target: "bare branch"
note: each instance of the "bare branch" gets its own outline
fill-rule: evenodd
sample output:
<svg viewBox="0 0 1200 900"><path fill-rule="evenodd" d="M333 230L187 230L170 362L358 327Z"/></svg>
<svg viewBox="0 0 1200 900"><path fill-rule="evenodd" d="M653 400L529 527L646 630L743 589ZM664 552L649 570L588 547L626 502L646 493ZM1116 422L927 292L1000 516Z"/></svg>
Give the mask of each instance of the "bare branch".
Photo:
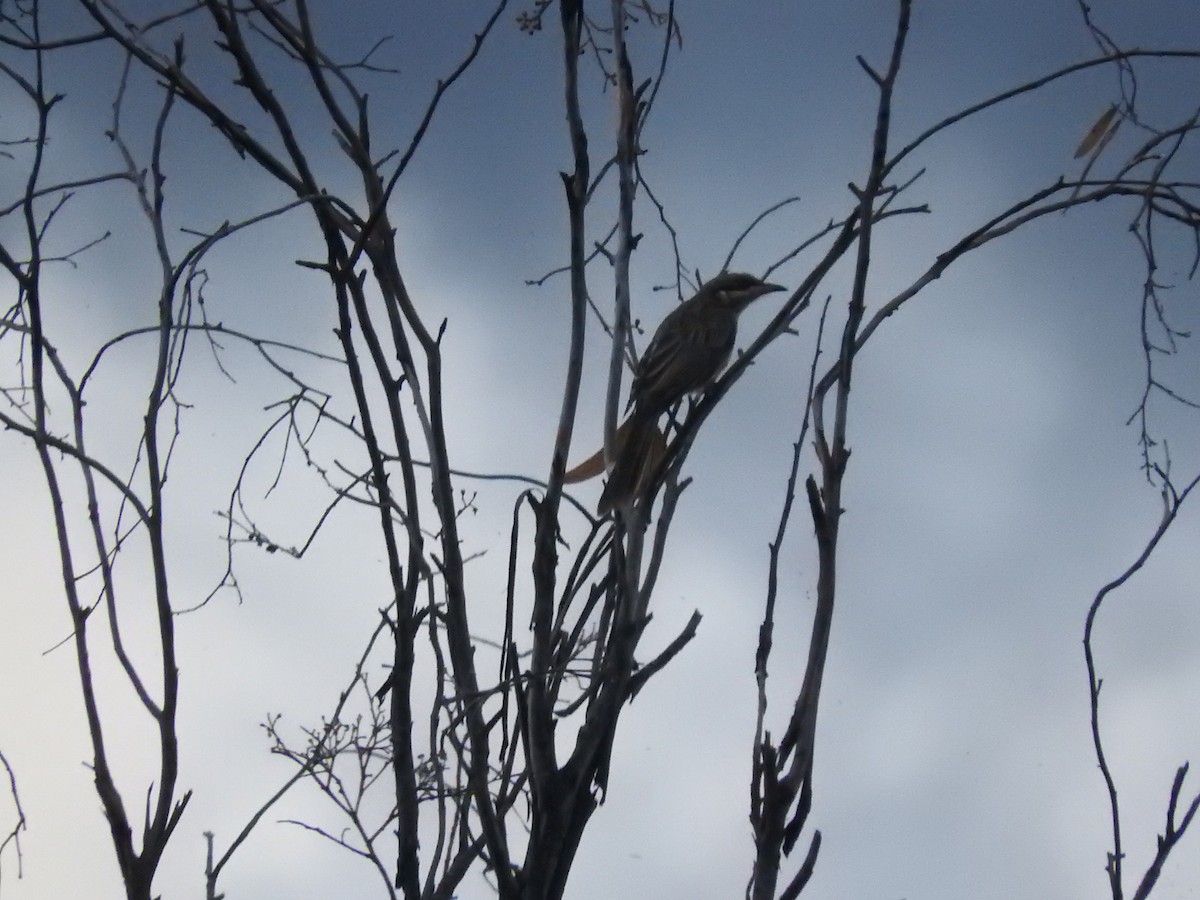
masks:
<svg viewBox="0 0 1200 900"><path fill-rule="evenodd" d="M1120 900L1123 896L1122 868L1124 856L1119 805L1116 783L1104 751L1099 718L1100 691L1103 681L1098 675L1093 646L1093 631L1098 614L1108 595L1124 585L1142 569L1175 520L1184 501L1200 481L1198 475L1178 494L1164 486L1162 493L1163 512L1158 526L1135 560L1119 575L1100 589L1091 603L1085 622L1083 644L1088 677L1093 745L1099 767L1105 782L1109 800L1113 846L1106 865L1113 900ZM1159 851L1144 881L1145 893L1139 888L1138 897L1146 897L1163 862L1183 830L1176 832L1171 821L1185 766L1178 774L1169 805L1167 831L1159 843ZM1194 804L1182 824L1185 829L1195 810Z"/></svg>

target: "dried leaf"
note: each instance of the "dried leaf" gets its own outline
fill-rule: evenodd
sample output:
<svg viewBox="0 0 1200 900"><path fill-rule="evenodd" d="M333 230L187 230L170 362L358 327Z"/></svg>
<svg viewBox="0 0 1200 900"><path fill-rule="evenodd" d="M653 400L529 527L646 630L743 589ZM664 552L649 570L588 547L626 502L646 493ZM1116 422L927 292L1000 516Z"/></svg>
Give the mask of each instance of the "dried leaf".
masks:
<svg viewBox="0 0 1200 900"><path fill-rule="evenodd" d="M1107 137L1112 137L1109 128L1118 111L1117 105L1113 104L1098 118L1080 143L1074 154L1074 158L1078 159L1089 154L1096 148L1101 145L1102 139L1107 143ZM1116 131L1116 126L1112 126L1112 132Z"/></svg>

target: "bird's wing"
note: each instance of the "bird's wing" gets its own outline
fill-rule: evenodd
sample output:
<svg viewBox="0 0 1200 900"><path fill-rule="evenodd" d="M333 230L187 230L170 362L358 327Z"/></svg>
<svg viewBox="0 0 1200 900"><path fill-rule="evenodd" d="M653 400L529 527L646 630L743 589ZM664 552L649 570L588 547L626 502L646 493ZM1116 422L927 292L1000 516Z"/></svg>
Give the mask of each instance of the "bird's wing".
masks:
<svg viewBox="0 0 1200 900"><path fill-rule="evenodd" d="M686 395L707 386L724 368L736 341L736 316L723 310L693 311L685 306L676 310L663 321L639 363L638 370L631 389L631 401L653 405L661 411Z"/></svg>

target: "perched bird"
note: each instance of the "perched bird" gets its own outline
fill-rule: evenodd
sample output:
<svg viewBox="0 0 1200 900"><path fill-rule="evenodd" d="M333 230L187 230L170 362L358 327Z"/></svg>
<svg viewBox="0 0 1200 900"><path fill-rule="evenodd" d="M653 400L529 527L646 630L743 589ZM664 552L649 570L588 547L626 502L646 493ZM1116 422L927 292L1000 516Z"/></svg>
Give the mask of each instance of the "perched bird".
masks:
<svg viewBox="0 0 1200 900"><path fill-rule="evenodd" d="M687 395L700 392L718 377L728 362L736 342L738 315L758 296L785 289L748 274L724 272L702 285L693 297L676 307L660 324L635 368L628 406L633 410L618 432L618 447L611 474L598 504L599 515L605 515L615 507L634 499L641 491L653 465L662 454L662 435L658 428L658 419Z"/></svg>

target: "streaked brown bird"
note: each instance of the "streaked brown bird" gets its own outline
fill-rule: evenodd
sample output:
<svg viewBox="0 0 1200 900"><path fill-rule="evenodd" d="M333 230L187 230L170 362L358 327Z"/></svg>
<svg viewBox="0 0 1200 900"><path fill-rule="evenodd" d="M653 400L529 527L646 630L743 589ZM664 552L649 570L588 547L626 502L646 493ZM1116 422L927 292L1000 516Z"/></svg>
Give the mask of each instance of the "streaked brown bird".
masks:
<svg viewBox="0 0 1200 900"><path fill-rule="evenodd" d="M628 406L633 410L618 433L618 448L613 468L598 505L600 516L636 498L662 450L658 419L685 396L702 391L718 377L728 362L736 342L738 316L755 298L786 289L748 274L724 272L703 284L694 296L677 307L664 318L636 366Z"/></svg>

